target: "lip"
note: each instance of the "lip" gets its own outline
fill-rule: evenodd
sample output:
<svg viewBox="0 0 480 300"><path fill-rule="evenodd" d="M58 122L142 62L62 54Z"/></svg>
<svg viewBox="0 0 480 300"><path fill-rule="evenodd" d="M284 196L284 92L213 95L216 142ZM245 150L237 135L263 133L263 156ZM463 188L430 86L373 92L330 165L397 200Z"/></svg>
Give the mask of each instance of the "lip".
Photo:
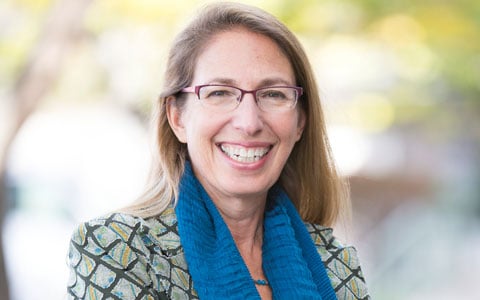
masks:
<svg viewBox="0 0 480 300"><path fill-rule="evenodd" d="M264 164L269 154L273 147L273 144L269 143L250 143L246 144L236 143L216 143L217 147L224 157L226 157L230 163L237 167L244 169L245 168L251 169L252 168L258 168Z"/></svg>

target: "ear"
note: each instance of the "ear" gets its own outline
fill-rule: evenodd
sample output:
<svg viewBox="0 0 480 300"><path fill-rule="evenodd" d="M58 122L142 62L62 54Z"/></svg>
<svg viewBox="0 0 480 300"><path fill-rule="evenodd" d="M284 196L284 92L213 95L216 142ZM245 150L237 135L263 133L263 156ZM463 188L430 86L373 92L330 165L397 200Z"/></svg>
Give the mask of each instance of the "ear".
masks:
<svg viewBox="0 0 480 300"><path fill-rule="evenodd" d="M297 127L297 137L296 141L299 141L302 136L302 134L304 130L306 122L306 114L303 109L300 109L299 112Z"/></svg>
<svg viewBox="0 0 480 300"><path fill-rule="evenodd" d="M176 136L178 140L182 143L186 143L186 132L182 117L183 117L183 112L178 106L176 102L176 98L173 96L169 96L166 100L166 111L167 117L169 124Z"/></svg>

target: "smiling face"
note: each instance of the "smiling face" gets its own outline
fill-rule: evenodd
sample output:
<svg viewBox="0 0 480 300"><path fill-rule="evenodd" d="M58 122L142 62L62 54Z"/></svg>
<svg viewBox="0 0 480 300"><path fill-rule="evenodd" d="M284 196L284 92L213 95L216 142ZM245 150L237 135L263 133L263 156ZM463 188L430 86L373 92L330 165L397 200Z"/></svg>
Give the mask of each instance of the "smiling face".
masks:
<svg viewBox="0 0 480 300"><path fill-rule="evenodd" d="M170 124L178 139L187 145L189 156L195 174L213 200L234 198L241 199L265 199L269 188L277 181L288 158L296 142L300 139L305 122L305 116L298 106L290 110L279 112L265 112L259 109L252 94L246 94L240 104L235 110L221 113L210 109L201 103L195 94L188 94L186 104L181 110L174 105L168 105L167 112ZM197 59L192 86L207 84L226 84L249 90L270 86L288 85L294 86L296 82L293 70L289 61L276 44L268 37L238 28L214 35L204 50Z"/></svg>

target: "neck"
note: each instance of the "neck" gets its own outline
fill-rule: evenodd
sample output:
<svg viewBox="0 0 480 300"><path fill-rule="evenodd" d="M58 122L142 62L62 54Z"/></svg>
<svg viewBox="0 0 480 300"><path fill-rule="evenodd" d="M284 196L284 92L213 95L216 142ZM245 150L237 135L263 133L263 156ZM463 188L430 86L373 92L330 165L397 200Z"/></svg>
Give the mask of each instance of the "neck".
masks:
<svg viewBox="0 0 480 300"><path fill-rule="evenodd" d="M264 216L266 197L262 199L251 200L229 199L226 201L213 201L232 235L234 242L244 262L247 267L252 278L259 279L264 279L265 277L262 266L263 227ZM257 291L262 295L262 299L271 299L271 291L267 285L256 285Z"/></svg>
<svg viewBox="0 0 480 300"><path fill-rule="evenodd" d="M222 201L214 201L214 202L218 209L231 233L234 240L239 250L245 254L249 253L256 248L261 248L263 237L263 222L266 199L266 196L262 199L249 200L239 199L230 199Z"/></svg>

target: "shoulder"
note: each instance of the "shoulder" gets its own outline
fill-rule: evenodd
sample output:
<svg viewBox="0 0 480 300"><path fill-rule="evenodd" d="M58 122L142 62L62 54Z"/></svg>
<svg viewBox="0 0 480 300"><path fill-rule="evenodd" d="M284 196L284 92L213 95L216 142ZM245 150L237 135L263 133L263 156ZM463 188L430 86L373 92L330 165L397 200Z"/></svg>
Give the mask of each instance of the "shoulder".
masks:
<svg viewBox="0 0 480 300"><path fill-rule="evenodd" d="M73 299L82 298L88 294L114 295L119 299L136 299L140 295L144 295L148 299L162 297L159 293L174 292L179 285L175 286L171 285L170 264L172 260L183 264L180 241L177 233L176 218L173 210L168 209L159 216L150 218L143 218L121 213L113 213L79 224L72 234L68 256L68 263L71 273L68 289L69 293ZM191 287L181 287L186 290Z"/></svg>
<svg viewBox="0 0 480 300"><path fill-rule="evenodd" d="M346 246L333 236L333 229L315 224L305 223L307 229L324 263L328 275L336 293L339 299L369 299L368 292L364 277L361 268L356 249L351 246Z"/></svg>
<svg viewBox="0 0 480 300"><path fill-rule="evenodd" d="M82 223L74 230L71 241L79 246L86 245L93 242L102 248L114 247L113 244L117 245L129 246L134 251L140 254L149 254L149 246L155 245L165 250L172 250L172 248L178 248L180 241L177 234L176 223L176 218L173 212L168 209L158 217L144 218L122 213L113 213ZM99 250L97 249L97 255Z"/></svg>

